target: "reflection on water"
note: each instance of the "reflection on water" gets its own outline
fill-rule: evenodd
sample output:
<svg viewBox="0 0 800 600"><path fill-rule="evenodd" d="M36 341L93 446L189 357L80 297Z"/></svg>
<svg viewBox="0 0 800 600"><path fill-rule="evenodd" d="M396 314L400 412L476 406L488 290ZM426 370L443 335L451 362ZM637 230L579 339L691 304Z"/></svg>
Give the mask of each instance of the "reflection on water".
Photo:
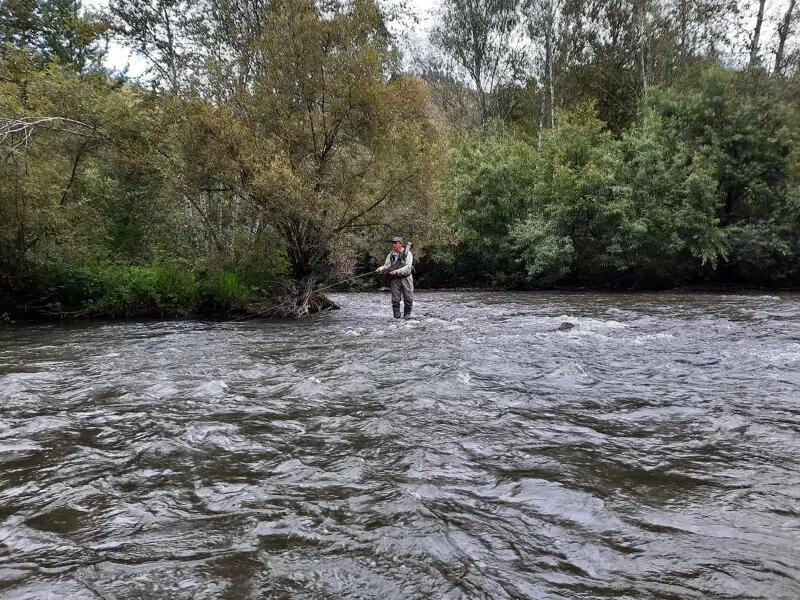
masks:
<svg viewBox="0 0 800 600"><path fill-rule="evenodd" d="M594 295L421 293L411 322L394 321L385 295L341 295L343 310L300 322L72 324L0 329L0 596L11 598L421 598L763 598L800 599L800 302L793 296Z"/></svg>

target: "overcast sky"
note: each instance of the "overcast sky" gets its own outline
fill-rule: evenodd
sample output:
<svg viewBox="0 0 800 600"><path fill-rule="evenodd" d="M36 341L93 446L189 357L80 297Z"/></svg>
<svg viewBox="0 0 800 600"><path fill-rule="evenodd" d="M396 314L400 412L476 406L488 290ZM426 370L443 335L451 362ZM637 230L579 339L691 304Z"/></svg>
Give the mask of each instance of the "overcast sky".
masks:
<svg viewBox="0 0 800 600"><path fill-rule="evenodd" d="M416 23L405 23L396 32L406 37L423 39L427 30L430 26L432 9L437 4L437 0L407 0L406 3L420 21ZM107 67L120 71L128 65L129 69L128 74L132 77L139 77L146 67L144 60L140 57L131 54L130 50L117 43L110 43L108 55L105 62ZM106 8L109 0L83 0L84 6L89 7ZM391 2L396 0L387 0Z"/></svg>
<svg viewBox="0 0 800 600"><path fill-rule="evenodd" d="M423 40L433 21L432 14L440 0L406 0L406 4L417 17L418 21L399 24L394 27L395 33L401 35L404 39L404 45L413 45ZM774 42L775 24L784 14L788 6L788 0L767 0L765 20L761 40L762 55L769 62L769 53ZM114 43L110 45L106 66L120 71L129 65L129 75L134 78L141 75L145 68L144 61L119 44ZM109 0L83 0L85 6L102 7L107 6ZM756 12L758 3L753 0L749 2L752 13L750 17L754 25ZM385 3L399 3L404 0L381 0ZM742 2L741 6L747 6L748 2Z"/></svg>

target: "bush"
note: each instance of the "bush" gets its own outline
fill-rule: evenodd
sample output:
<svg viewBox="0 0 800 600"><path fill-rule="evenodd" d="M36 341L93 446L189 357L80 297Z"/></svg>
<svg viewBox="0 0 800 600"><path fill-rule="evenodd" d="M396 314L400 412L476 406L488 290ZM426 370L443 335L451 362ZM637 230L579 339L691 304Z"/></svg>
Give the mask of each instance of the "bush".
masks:
<svg viewBox="0 0 800 600"><path fill-rule="evenodd" d="M38 295L45 299L53 312L79 312L88 315L104 315L116 317L143 315L193 314L199 311L223 311L244 306L259 295L232 270L219 268L208 271L194 271L171 265L139 266L124 266L110 265L85 267L62 264L48 266L40 270L37 276Z"/></svg>
<svg viewBox="0 0 800 600"><path fill-rule="evenodd" d="M480 132L465 139L454 151L446 185L448 193L452 200L455 213L452 219L459 238L459 244L453 249L452 269L456 278L466 276L473 281L505 283L519 276L520 272L509 238L509 228L525 214L530 200L536 154L533 148L509 135L498 125L486 132Z"/></svg>

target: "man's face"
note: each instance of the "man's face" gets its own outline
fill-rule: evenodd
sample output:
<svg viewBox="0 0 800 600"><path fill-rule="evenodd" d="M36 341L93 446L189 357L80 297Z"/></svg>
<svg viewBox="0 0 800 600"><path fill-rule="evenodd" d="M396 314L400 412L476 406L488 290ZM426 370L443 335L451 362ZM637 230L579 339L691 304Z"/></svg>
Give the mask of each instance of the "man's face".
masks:
<svg viewBox="0 0 800 600"><path fill-rule="evenodd" d="M403 246L402 243L403 242L393 242L392 246L395 252L399 252L401 251Z"/></svg>

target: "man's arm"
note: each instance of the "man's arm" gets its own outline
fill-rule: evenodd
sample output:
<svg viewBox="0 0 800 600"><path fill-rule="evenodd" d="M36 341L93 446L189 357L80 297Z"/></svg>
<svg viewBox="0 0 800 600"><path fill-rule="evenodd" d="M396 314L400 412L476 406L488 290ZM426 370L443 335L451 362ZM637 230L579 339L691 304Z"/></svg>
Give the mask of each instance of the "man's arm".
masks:
<svg viewBox="0 0 800 600"><path fill-rule="evenodd" d="M391 251L387 256L384 265L377 268L375 272L383 272L388 269L391 264Z"/></svg>

